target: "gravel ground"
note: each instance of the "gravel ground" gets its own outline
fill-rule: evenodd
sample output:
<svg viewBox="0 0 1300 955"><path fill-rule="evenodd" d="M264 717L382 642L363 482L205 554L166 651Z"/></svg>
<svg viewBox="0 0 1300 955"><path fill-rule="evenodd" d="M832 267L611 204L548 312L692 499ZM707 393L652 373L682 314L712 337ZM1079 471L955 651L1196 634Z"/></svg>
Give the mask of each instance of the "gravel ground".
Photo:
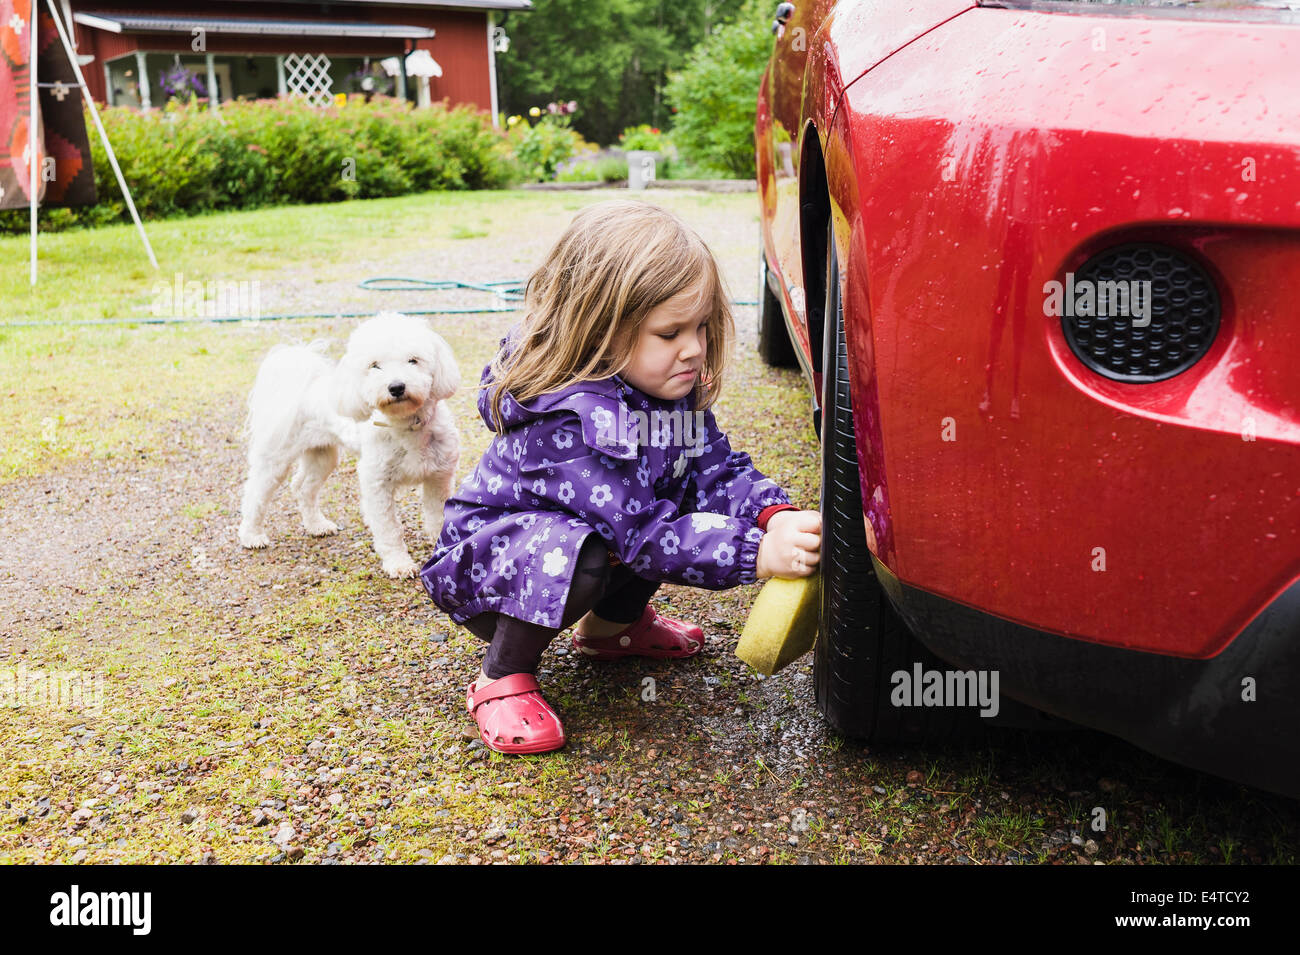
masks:
<svg viewBox="0 0 1300 955"><path fill-rule="evenodd" d="M274 509L271 550L247 553L234 542L243 458L239 428L247 379L204 407L219 410L170 421L149 440L163 451L76 460L0 485L0 673L75 672L102 684L102 708L0 707L0 862L791 862L1080 863L1294 861L1300 818L1295 803L1171 766L1101 734L998 731L956 748L865 748L826 729L813 704L810 657L769 679L758 677L731 654L758 586L713 593L666 584L656 599L660 610L701 623L709 637L705 652L689 661L596 664L553 644L539 676L571 735L564 752L520 758L491 753L478 742L463 697L484 645L433 607L416 583L382 577L359 517L351 462L327 486L326 512L343 526L335 538L306 539L286 497ZM377 295L355 289L358 274L522 279L579 204L604 198L600 191L531 202L510 235L476 238L382 262L356 262L311 277L289 271L262 289L266 313L376 307ZM754 308L741 307L738 363L717 416L733 441L804 504L816 503L817 464L805 386L797 372L767 370L755 356ZM688 216L718 254L737 298L752 299L757 226L749 199L672 192L653 196ZM467 383L473 382L513 315L435 318L457 351ZM256 336L257 343L345 335L351 322L271 323L211 330L214 336ZM463 474L481 451L485 437L468 387L453 400L466 442ZM427 555L412 497L403 510L414 555ZM431 307L429 295L382 295L382 307ZM474 293L448 293L438 303L481 303ZM1106 812L1105 832L1090 827L1097 806Z"/></svg>

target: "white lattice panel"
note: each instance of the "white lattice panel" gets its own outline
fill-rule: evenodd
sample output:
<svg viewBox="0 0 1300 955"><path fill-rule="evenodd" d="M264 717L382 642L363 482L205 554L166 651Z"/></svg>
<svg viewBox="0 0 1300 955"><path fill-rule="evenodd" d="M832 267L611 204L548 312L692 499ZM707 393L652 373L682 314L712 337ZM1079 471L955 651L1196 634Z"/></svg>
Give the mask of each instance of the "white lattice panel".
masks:
<svg viewBox="0 0 1300 955"><path fill-rule="evenodd" d="M333 99L332 90L332 80L328 72L330 65L329 56L308 54L302 55L293 53L285 56L286 85L291 95L304 97L313 105L320 107L330 105Z"/></svg>

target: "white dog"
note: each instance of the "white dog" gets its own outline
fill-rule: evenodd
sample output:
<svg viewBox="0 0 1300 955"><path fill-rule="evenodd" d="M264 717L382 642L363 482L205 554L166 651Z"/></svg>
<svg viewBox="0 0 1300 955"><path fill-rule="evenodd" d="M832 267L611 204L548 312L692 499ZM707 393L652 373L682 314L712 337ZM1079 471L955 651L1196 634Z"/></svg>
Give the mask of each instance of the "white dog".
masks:
<svg viewBox="0 0 1300 955"><path fill-rule="evenodd" d="M418 570L405 545L395 503L398 488L418 484L423 488L423 527L432 541L438 539L445 501L450 494L460 453L460 435L446 401L459 388L460 376L452 349L423 320L394 313L383 313L359 325L350 336L344 356L335 366L323 356L323 341L309 346L276 345L263 361L250 395L247 425L249 472L243 495L239 541L245 548L262 548L271 543L263 524L267 505L295 462L297 467L292 483L307 534L315 536L334 534L339 528L324 516L319 506L319 490L338 463L340 447L359 452L357 468L362 514L386 573L391 577L412 577Z"/></svg>

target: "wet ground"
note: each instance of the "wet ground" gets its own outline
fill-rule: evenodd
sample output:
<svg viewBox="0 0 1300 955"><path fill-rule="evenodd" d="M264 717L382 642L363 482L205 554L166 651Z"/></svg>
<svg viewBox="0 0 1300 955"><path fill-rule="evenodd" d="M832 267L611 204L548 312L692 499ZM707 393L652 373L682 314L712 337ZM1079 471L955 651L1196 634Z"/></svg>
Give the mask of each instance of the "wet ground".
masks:
<svg viewBox="0 0 1300 955"><path fill-rule="evenodd" d="M101 706L0 706L0 861L375 862L603 861L1049 863L1294 862L1300 819L1295 803L1173 766L1100 734L1001 732L948 748L866 748L827 729L814 705L810 656L773 677L760 678L731 652L758 586L714 593L666 584L655 599L660 611L700 623L709 637L705 652L688 661L594 663L555 641L538 676L571 737L563 752L522 758L490 753L477 740L463 700L484 645L433 607L417 583L384 578L360 522L352 463L339 469L326 490L326 513L343 526L335 538L305 538L287 497L274 508L272 549L241 551L234 537L243 464L240 430L243 395L264 349L286 337L343 339L351 322L314 322L195 330L211 355L225 355L239 371L230 381L217 374L196 413L139 424L138 441L0 483L0 672L71 675L100 690ZM818 471L805 384L797 372L768 370L755 355L754 308L740 307L738 360L717 420L798 503L816 505ZM421 260L386 264L386 273L512 278L562 225L568 209L557 204L548 225L526 241L489 236ZM743 199L672 199L718 250L737 297L749 298L757 226ZM474 411L472 384L512 316L434 318L460 358L467 386L453 401L465 440L464 474L487 436ZM263 304L268 313L313 306L300 284L287 275ZM369 301L346 270L312 295ZM413 555L425 556L413 497L402 504Z"/></svg>

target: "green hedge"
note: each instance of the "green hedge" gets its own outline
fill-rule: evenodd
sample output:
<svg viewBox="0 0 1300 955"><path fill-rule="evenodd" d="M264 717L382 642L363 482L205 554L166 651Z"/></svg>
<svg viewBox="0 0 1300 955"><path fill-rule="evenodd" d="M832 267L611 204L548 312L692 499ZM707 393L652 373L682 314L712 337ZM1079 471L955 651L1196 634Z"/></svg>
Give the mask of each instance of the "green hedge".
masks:
<svg viewBox="0 0 1300 955"><path fill-rule="evenodd" d="M292 99L231 102L214 112L203 105L168 104L164 109L144 112L128 108L104 108L100 113L141 217L155 219L220 210L401 195L412 192L509 187L524 175L503 132L491 128L490 119L467 104L450 108L443 102L421 110L395 99L352 97L346 105L318 109ZM92 207L41 210L39 227L44 230L131 221L120 190L91 119L87 116L99 201ZM25 232L28 228L27 209L0 212L0 232Z"/></svg>
<svg viewBox="0 0 1300 955"><path fill-rule="evenodd" d="M774 39L771 31L773 4L768 0L746 0L734 20L718 28L694 49L685 68L670 75L663 94L676 111L671 138L685 156L709 172L735 178L752 178L756 175L754 133L759 85L773 49Z"/></svg>

